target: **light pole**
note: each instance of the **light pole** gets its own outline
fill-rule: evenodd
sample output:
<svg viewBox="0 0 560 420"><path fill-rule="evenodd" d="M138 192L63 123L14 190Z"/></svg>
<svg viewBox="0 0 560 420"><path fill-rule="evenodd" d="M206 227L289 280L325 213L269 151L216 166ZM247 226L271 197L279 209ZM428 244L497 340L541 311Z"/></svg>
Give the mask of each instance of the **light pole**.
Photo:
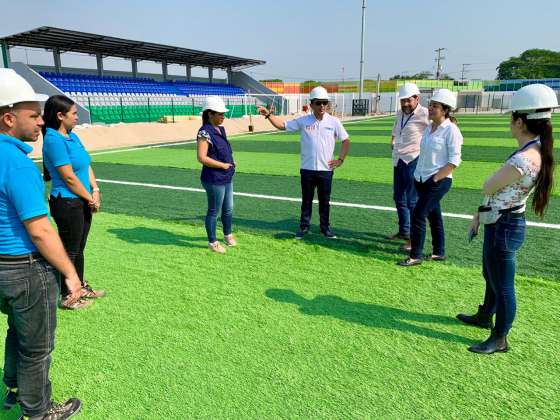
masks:
<svg viewBox="0 0 560 420"><path fill-rule="evenodd" d="M362 99L363 95L364 83L363 75L364 65L364 47L365 39L364 41L365 23L365 18L366 0L363 0L362 9L362 16L361 39L361 46L360 65L360 69L359 92L359 99Z"/></svg>

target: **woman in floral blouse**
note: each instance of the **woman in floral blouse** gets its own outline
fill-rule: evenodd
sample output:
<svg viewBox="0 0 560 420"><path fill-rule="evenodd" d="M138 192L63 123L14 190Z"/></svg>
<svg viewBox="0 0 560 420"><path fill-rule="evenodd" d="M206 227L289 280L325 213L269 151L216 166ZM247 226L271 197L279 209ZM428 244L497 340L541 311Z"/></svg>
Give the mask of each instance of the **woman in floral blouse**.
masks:
<svg viewBox="0 0 560 420"><path fill-rule="evenodd" d="M533 192L532 207L536 214L542 218L548 205L553 183L554 160L551 118L551 109L558 107L557 98L553 90L542 84L527 85L515 93L512 99L512 111L510 125L512 135L517 141L518 149L512 153L499 170L486 181L483 187L485 197L484 204L474 216L470 228L469 234L471 238L478 233L480 223L485 223L483 253L483 275L486 282L484 301L475 315L458 314L457 318L467 324L491 329L491 336L481 343L470 347L469 350L476 353L488 354L508 351L507 335L512 326L516 311L516 301L514 284L516 252L522 247L525 235L525 208L528 197ZM495 327L492 321L493 314L496 314Z"/></svg>

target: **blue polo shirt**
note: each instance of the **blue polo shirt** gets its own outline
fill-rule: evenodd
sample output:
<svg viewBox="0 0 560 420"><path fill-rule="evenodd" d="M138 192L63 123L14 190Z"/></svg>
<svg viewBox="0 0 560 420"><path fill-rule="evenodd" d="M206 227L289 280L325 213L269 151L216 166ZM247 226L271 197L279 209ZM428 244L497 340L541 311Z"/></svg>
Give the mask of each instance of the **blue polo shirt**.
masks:
<svg viewBox="0 0 560 420"><path fill-rule="evenodd" d="M220 162L233 164L234 162L231 144L228 141L224 127L220 126L217 131L213 125L209 124L204 124L199 130L197 136L198 141L207 141L209 144L207 156ZM222 185L229 184L232 180L235 170L233 166L226 170L218 168L214 168L203 166L201 174L201 179L202 183L214 185Z"/></svg>
<svg viewBox="0 0 560 420"><path fill-rule="evenodd" d="M82 144L77 135L71 132L67 138L56 130L47 127L43 142L43 159L45 166L49 172L52 180L51 196L57 197L59 195L64 198L80 198L69 189L57 170L58 166L71 165L74 172L85 188L91 193L91 189L89 175L89 169L91 162L90 156Z"/></svg>
<svg viewBox="0 0 560 420"><path fill-rule="evenodd" d="M45 193L44 184L40 172L34 163L27 155L32 151L32 147L13 137L0 133L0 255L22 255L38 251L22 222L40 216L49 215L45 202Z"/></svg>

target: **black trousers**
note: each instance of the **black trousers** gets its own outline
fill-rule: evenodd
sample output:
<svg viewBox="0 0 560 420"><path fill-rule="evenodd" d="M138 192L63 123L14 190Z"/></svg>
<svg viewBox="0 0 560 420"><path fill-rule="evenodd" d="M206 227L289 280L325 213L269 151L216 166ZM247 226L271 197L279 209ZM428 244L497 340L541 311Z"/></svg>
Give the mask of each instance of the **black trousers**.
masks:
<svg viewBox="0 0 560 420"><path fill-rule="evenodd" d="M54 219L58 229L59 234L69 257L75 267L82 284L85 284L84 275L84 251L92 220L92 213L88 204L80 198L69 198L55 197L51 196L49 200L49 205L51 214ZM68 292L64 279L61 280L61 292L62 296L66 296Z"/></svg>
<svg viewBox="0 0 560 420"><path fill-rule="evenodd" d="M309 228L312 214L312 207L315 189L317 189L319 205L320 225L321 232L329 229L330 197L332 185L333 171L319 171L300 169L301 178L302 198L300 228Z"/></svg>

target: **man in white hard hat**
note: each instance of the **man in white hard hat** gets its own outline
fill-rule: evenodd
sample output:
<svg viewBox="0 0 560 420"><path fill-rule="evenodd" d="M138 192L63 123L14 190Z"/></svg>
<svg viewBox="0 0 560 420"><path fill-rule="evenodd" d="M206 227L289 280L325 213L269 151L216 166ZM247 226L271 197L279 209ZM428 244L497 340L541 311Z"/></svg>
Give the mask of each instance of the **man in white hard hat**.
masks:
<svg viewBox="0 0 560 420"><path fill-rule="evenodd" d="M296 239L302 239L309 232L312 212L312 205L315 189L317 190L319 202L320 228L322 234L327 238L334 239L335 235L330 228L330 198L333 174L333 170L342 165L349 150L349 137L341 122L326 112L329 104L329 97L326 88L319 86L311 89L310 96L312 114L301 117L285 122L263 107L259 107L260 114L265 116L276 129L290 131L299 131L301 142L301 167L300 172L301 178L302 198L300 227L296 234ZM341 147L338 159L333 159L336 139L343 142Z"/></svg>
<svg viewBox="0 0 560 420"><path fill-rule="evenodd" d="M61 405L51 402L51 385L48 374L55 338L57 302L59 294L58 280L53 267L64 275L71 296L75 300L80 299L81 283L75 269L65 251L61 240L49 221L44 198L44 186L40 172L27 154L33 149L23 142L35 142L38 138L43 121L39 102L47 99L46 95L38 95L23 78L10 69L0 69L0 308L8 317L8 328L5 349L4 382L8 389L4 407L9 409L19 401L23 412L23 418L56 420L68 418L80 410L81 402L73 397Z"/></svg>
<svg viewBox="0 0 560 420"><path fill-rule="evenodd" d="M393 163L393 197L397 210L399 230L396 234L386 237L387 239L408 241L410 237L410 218L417 201L417 194L414 182L414 173L420 151L420 142L424 131L429 123L428 110L420 104L420 91L415 83L406 83L399 89L399 97L401 109L397 112L392 132L391 144Z"/></svg>

